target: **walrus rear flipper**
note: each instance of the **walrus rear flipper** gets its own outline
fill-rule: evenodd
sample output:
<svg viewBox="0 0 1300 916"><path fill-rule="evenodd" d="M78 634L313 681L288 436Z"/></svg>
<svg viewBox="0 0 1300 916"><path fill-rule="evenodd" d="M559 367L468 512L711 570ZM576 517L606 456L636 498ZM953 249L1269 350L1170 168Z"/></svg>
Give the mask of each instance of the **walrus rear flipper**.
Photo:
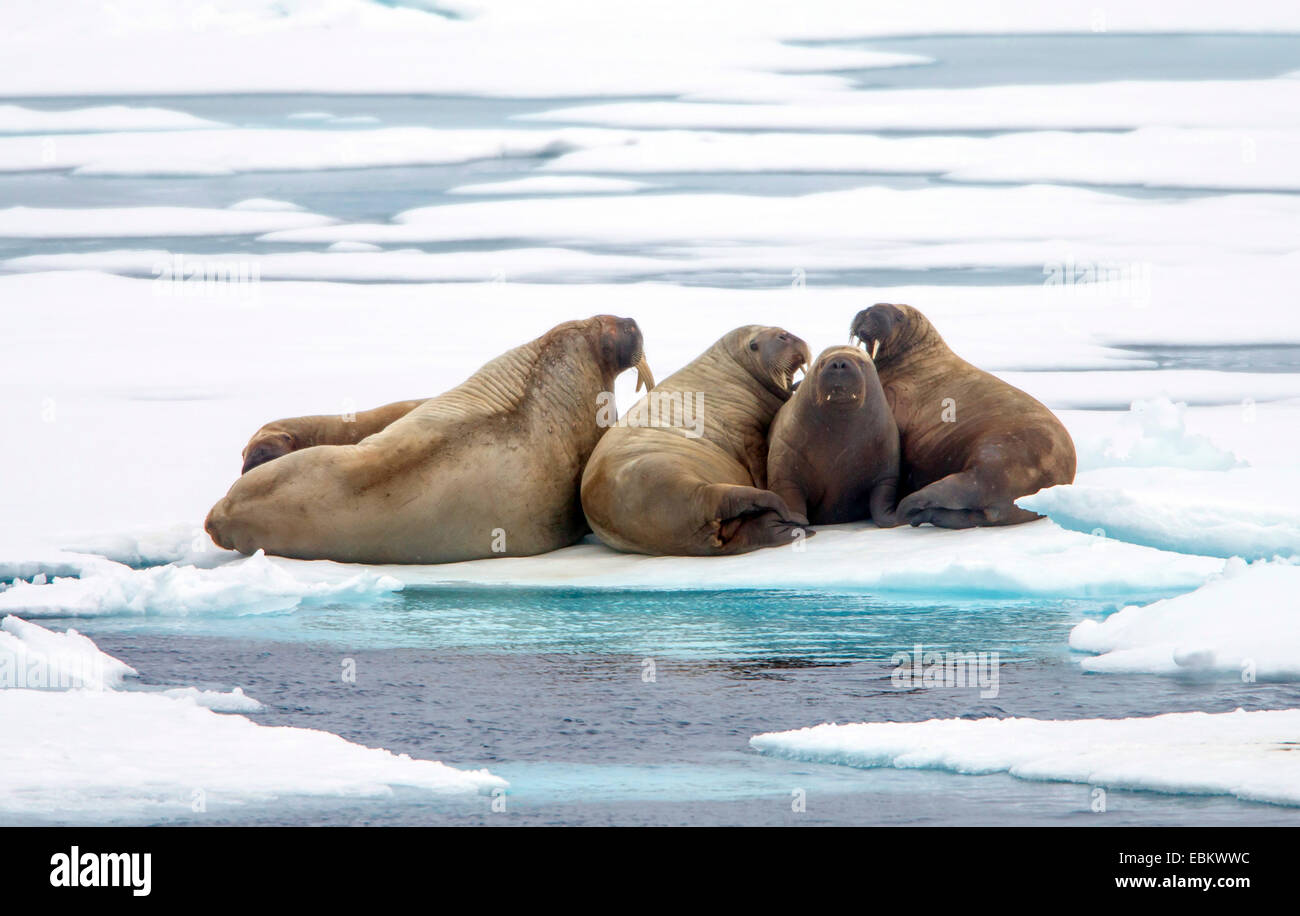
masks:
<svg viewBox="0 0 1300 916"><path fill-rule="evenodd" d="M796 538L815 534L808 526L807 516L791 511L782 498L773 492L751 487L718 484L710 486L708 496L717 500L711 525L714 529L713 544L723 554L743 553L766 546L782 546L793 543Z"/></svg>

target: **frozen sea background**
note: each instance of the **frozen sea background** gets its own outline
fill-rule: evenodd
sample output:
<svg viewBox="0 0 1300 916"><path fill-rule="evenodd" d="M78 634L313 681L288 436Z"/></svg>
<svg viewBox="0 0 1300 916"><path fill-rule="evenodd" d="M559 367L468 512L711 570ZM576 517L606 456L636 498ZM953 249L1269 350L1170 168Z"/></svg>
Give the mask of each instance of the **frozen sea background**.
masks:
<svg viewBox="0 0 1300 916"><path fill-rule="evenodd" d="M143 809L84 787L0 798L0 821L198 824L1298 824L1297 808L1160 790L1157 763L1146 768L1152 792L1109 788L1105 814L1093 811L1092 784L781 759L751 749L750 737L828 722L913 722L949 718L1121 719L1190 711L1285 710L1300 706L1300 671L1284 664L1245 684L1235 662L1086 673L1070 633L1080 622L1195 591L1233 555L1261 561L1295 556L1300 332L1294 289L1300 174L1284 161L1300 122L1231 114L1279 87L1300 99L1300 33L1237 26L1217 34L1039 33L788 39L796 51L876 55L871 65L758 63L756 72L797 73L789 90L718 83L690 93L637 75L588 76L477 92L201 92L197 86L131 92L110 83L0 97L0 111L70 112L121 105L103 126L11 129L0 137L0 302L14 335L3 383L7 445L2 545L0 608L59 632L72 626L140 673L121 689L240 687L263 704L256 724L328 731L356 743L508 779L505 812L484 795L433 796L394 777L394 789L258 795L257 775L192 811L188 783L139 786L177 800ZM196 531L203 513L233 479L246 435L267 419L438 392L496 353L565 318L607 310L639 319L656 372L669 373L729 326L751 319L785 323L819 349L842 340L854 310L876 301L907 301L948 318L954 348L1032 391L1064 415L1095 478L1050 506L1061 515L1014 533L934 541L923 556L863 531L810 542L808 555L712 567L622 563L588 544L561 561L396 574L401 591L367 581L334 597L309 590L356 574L278 563L290 586L261 573L217 588L207 576L233 566ZM926 650L999 652L999 696L982 699L977 688L899 689L889 658L920 643ZM1044 144L1018 177L960 170L978 149L954 146L953 161L900 167L897 154L859 141L1000 143L1021 136ZM155 267L176 255L261 270L255 296L159 297ZM1145 264L1151 283L1054 305L1043 288L1046 262ZM1261 642L1288 645L1298 631L1294 592L1272 594L1259 614L1226 605ZM958 94L911 99L877 128L846 123L841 113L911 89ZM1136 433L1160 455L1103 461L1143 409L1171 418ZM622 192L558 185L470 187L564 176L626 183ZM151 108L217 123L132 129ZM1027 109L961 93L1026 86ZM234 227L221 213L282 215L284 224ZM1189 149L1229 149L1230 156L1178 165ZM77 753L76 736L52 735L47 753ZM1252 508L1259 526L1245 533L1223 522ZM806 141L845 144L833 163ZM983 113L943 125L947 105ZM1041 557L1024 550L1025 536L1055 546ZM76 222L94 208L117 214L110 221ZM725 141L739 158L709 156L707 147ZM1109 152L1069 144L1132 141ZM1194 637L1227 653L1217 630ZM1076 155L1060 175L1035 170ZM1226 501L1184 506L1223 488Z"/></svg>

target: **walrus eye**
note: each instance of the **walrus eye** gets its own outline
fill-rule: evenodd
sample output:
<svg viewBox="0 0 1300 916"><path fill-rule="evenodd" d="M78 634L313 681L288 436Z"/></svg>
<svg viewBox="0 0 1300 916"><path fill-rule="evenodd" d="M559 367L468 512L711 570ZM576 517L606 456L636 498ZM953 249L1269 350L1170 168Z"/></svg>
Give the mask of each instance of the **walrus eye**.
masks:
<svg viewBox="0 0 1300 916"><path fill-rule="evenodd" d="M749 348L753 351L757 351L759 348L757 341L751 340L749 344Z"/></svg>

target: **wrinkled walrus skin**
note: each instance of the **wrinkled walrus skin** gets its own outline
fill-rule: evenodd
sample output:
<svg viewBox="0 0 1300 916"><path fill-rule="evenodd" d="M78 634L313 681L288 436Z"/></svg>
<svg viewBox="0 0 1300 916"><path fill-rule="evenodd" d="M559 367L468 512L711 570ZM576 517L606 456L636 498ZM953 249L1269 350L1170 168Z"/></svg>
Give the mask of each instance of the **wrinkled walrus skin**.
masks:
<svg viewBox="0 0 1300 916"><path fill-rule="evenodd" d="M683 425L620 425L612 428L595 448L582 479L582 505L592 529L603 542L617 550L655 555L718 555L742 553L762 547L791 544L805 529L808 519L790 510L778 496L766 489L766 433L776 411L790 396L794 373L808 362L808 345L782 329L748 326L731 331L697 359L667 379L629 411L624 423L641 414L652 397L661 405L677 397L699 398L701 426L693 430Z"/></svg>
<svg viewBox="0 0 1300 916"><path fill-rule="evenodd" d="M811 524L836 524L869 518L882 528L895 526L900 447L898 430L870 357L855 347L837 346L822 352L793 396L779 411L769 432L768 485L795 512L807 516Z"/></svg>
<svg viewBox="0 0 1300 916"><path fill-rule="evenodd" d="M1041 517L1014 504L1014 500L1049 486L1072 483L1076 469L1076 452L1071 437L1057 417L1035 398L966 362L952 352L929 321L918 310L906 305L878 304L857 313L850 330L868 352L874 351L875 365L898 425L902 442L903 497L898 506L898 520L915 526L928 522L939 527L956 528L1017 524Z"/></svg>
<svg viewBox="0 0 1300 916"><path fill-rule="evenodd" d="M242 452L243 463L241 475L260 465L295 451L318 445L340 445L355 444L368 436L380 431L424 403L428 399L415 399L396 402L369 410L358 412L354 415L314 415L281 419L265 424L252 436Z"/></svg>
<svg viewBox="0 0 1300 916"><path fill-rule="evenodd" d="M640 330L632 319L599 316L559 325L541 337L497 357L456 388L431 399L357 444L312 446L280 457L244 473L210 512L205 527L217 544L247 554L260 550L286 557L372 563L439 563L499 556L531 556L572 544L587 531L577 494L583 466L605 429L596 422L603 392L611 391L616 374L634 365L649 380Z"/></svg>

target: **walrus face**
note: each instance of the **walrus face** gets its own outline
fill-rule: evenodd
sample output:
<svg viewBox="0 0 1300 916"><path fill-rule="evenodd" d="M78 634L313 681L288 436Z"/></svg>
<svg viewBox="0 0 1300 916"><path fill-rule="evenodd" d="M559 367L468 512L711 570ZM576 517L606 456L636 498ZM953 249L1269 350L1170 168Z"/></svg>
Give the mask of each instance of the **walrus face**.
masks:
<svg viewBox="0 0 1300 916"><path fill-rule="evenodd" d="M603 315L597 317L600 336L600 351L602 360L611 370L611 375L617 375L627 369L635 367L638 373L637 392L643 387L648 391L654 388L655 382L644 352L643 335L634 319Z"/></svg>
<svg viewBox="0 0 1300 916"><path fill-rule="evenodd" d="M753 329L743 338L745 342L741 354L741 359L753 375L771 391L784 399L788 399L797 385L794 376L801 369L807 366L811 358L809 346L801 339L779 327L760 327Z"/></svg>
<svg viewBox="0 0 1300 916"><path fill-rule="evenodd" d="M819 405L842 405L856 408L864 405L869 377L875 374L874 367L866 355L855 347L840 346L827 349L818 358L809 374L815 403Z"/></svg>
<svg viewBox="0 0 1300 916"><path fill-rule="evenodd" d="M241 471L241 475L260 465L294 451L296 444L294 437L286 432L258 433L248 444L243 451L244 462Z"/></svg>
<svg viewBox="0 0 1300 916"><path fill-rule="evenodd" d="M935 333L932 325L919 311L907 305L879 303L859 312L851 324L851 339L878 364L890 361L927 342Z"/></svg>

